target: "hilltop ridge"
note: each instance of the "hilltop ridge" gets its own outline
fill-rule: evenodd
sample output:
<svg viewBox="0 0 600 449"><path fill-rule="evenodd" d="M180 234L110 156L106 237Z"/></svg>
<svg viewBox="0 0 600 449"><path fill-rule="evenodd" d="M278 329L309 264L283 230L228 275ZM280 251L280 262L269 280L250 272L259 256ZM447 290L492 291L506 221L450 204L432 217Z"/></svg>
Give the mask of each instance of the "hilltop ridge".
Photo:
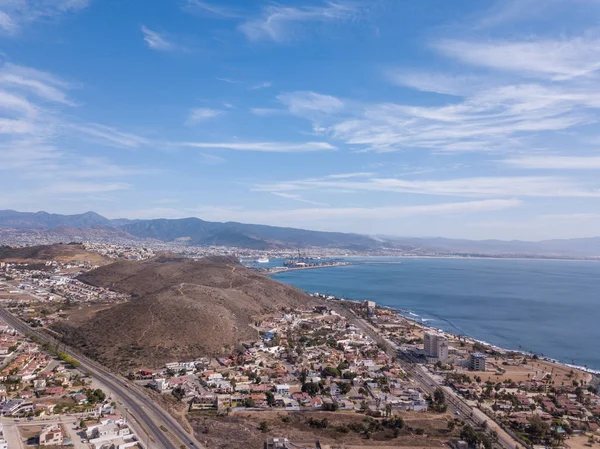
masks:
<svg viewBox="0 0 600 449"><path fill-rule="evenodd" d="M195 260L169 255L162 256L139 262L122 260L86 273L78 277L81 281L132 295L132 300L99 312L78 327L65 322L54 325L55 330L63 334L66 342L106 365L125 372L140 367L158 367L169 361L217 355L229 352L242 342L258 339L258 334L252 327L254 316L290 307L309 307L318 301L298 289L278 282L244 267L231 257L217 257Z"/></svg>

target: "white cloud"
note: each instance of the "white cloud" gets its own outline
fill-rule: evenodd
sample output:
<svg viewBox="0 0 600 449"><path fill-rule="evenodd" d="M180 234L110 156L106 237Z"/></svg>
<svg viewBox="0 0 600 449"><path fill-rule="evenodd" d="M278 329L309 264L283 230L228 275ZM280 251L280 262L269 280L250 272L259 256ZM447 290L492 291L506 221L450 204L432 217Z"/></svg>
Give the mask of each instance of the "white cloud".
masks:
<svg viewBox="0 0 600 449"><path fill-rule="evenodd" d="M198 124L202 122L206 121L224 114L224 111L208 108L195 108L190 111L186 123L190 125Z"/></svg>
<svg viewBox="0 0 600 449"><path fill-rule="evenodd" d="M238 151L252 151L278 153L310 152L319 151L329 151L334 150L337 148L326 142L306 142L300 143L278 142L239 142L219 143L197 142L185 142L174 145L193 148L216 149L224 149Z"/></svg>
<svg viewBox="0 0 600 449"><path fill-rule="evenodd" d="M94 193L117 191L130 189L131 185L127 183L118 182L116 183L99 183L77 182L64 182L60 183L56 183L49 186L44 189L44 193L59 194L71 194Z"/></svg>
<svg viewBox="0 0 600 449"><path fill-rule="evenodd" d="M287 113L287 111L282 109L270 108L251 108L250 111L253 115L262 116L276 115L283 114Z"/></svg>
<svg viewBox="0 0 600 449"><path fill-rule="evenodd" d="M538 133L559 131L595 122L597 116L592 112L600 108L600 93L590 87L531 84L502 86L473 93L463 100L436 106L427 107L388 103L368 105L354 117L347 119L332 117L328 130L331 135L349 144L381 152L394 151L410 148L421 148L429 150L449 152L477 151L482 152L503 152L519 148L521 137Z"/></svg>
<svg viewBox="0 0 600 449"><path fill-rule="evenodd" d="M216 80L226 83L231 84L240 84L240 81L231 78L221 77L217 77Z"/></svg>
<svg viewBox="0 0 600 449"><path fill-rule="evenodd" d="M521 205L521 201L513 199L487 199L475 201L431 204L414 206L410 205L396 205L385 207L348 207L330 208L326 207L278 210L246 210L234 207L226 207L204 206L176 211L170 210L171 216L176 217L197 216L209 221L234 221L250 223L266 223L282 226L291 226L312 229L344 230L351 231L357 221L363 221L367 223L371 231L375 225L382 225L388 228L395 227L390 225L396 218L425 216L430 215L444 217L463 214L476 214L515 208ZM133 218L140 215L126 214Z"/></svg>
<svg viewBox="0 0 600 449"><path fill-rule="evenodd" d="M474 85L479 85L482 81L480 77L465 75L451 75L444 73L439 73L417 72L412 70L398 69L385 71L387 78L395 84L412 88L426 92L431 92L443 94L463 96L474 91Z"/></svg>
<svg viewBox="0 0 600 449"><path fill-rule="evenodd" d="M303 24L311 23L322 23L352 20L360 15L360 9L355 4L330 1L321 6L314 6L296 7L277 5L271 5L265 8L261 16L247 21L239 27L248 39L252 41L271 40L277 42L284 42L300 35L299 27Z"/></svg>
<svg viewBox="0 0 600 449"><path fill-rule="evenodd" d="M272 192L323 191L372 192L390 192L425 195L468 197L571 197L594 198L600 197L600 189L596 184L590 185L569 179L560 177L510 176L506 177L480 177L460 178L444 180L412 180L393 178L372 178L364 180L357 180L322 178L255 185L255 190Z"/></svg>
<svg viewBox="0 0 600 449"><path fill-rule="evenodd" d="M261 89L268 88L272 86L272 82L268 81L267 82L263 82L252 86L249 88L252 90L256 90Z"/></svg>
<svg viewBox="0 0 600 449"><path fill-rule="evenodd" d="M566 23L572 18L577 18L576 23L586 16L596 17L594 13L598 11L600 4L597 0L497 0L493 6L485 11L476 18L475 23L477 29L494 27L522 22L532 22L530 21L542 22L550 20L561 20Z"/></svg>
<svg viewBox="0 0 600 449"><path fill-rule="evenodd" d="M12 63L6 63L0 69L0 85L28 94L34 94L38 98L52 102L61 103L67 105L73 104L68 98L65 90L74 87L74 86L47 73L27 67L20 66Z"/></svg>
<svg viewBox="0 0 600 449"><path fill-rule="evenodd" d="M325 95L309 91L296 91L278 95L277 99L288 108L291 113L300 116L311 117L317 114L332 114L343 109L344 105L343 101L331 95Z"/></svg>
<svg viewBox="0 0 600 449"><path fill-rule="evenodd" d="M596 170L600 169L600 156L523 156L502 160L501 162L510 166L518 168L538 169L575 170Z"/></svg>
<svg viewBox="0 0 600 449"><path fill-rule="evenodd" d="M19 31L23 25L49 19L54 20L65 14L82 10L88 6L90 0L5 0L0 3L0 29L9 34L14 34Z"/></svg>
<svg viewBox="0 0 600 449"><path fill-rule="evenodd" d="M0 29L1 29L7 33L11 34L15 32L16 31L18 27L7 13L0 11Z"/></svg>
<svg viewBox="0 0 600 449"><path fill-rule="evenodd" d="M141 28L145 41L149 48L160 51L172 51L176 49L175 45L167 39L165 35L150 29L143 25Z"/></svg>
<svg viewBox="0 0 600 449"><path fill-rule="evenodd" d="M592 36L581 36L569 39L553 39L521 41L491 40L487 41L479 40L466 41L456 40L445 40L435 43L435 47L445 54L449 56L473 65L514 72L524 76L533 76L545 79L560 80L566 80L592 74L600 69L600 38Z"/></svg>
<svg viewBox="0 0 600 449"><path fill-rule="evenodd" d="M186 0L186 5L185 3L184 9L190 12L201 13L205 14L207 13L213 16L217 16L225 18L235 18L239 17L239 13L232 9L218 5L214 3L198 0Z"/></svg>
<svg viewBox="0 0 600 449"><path fill-rule="evenodd" d="M132 133L124 132L108 126L92 123L77 124L73 123L62 124L64 129L74 131L94 141L117 147L136 148L149 143L148 139Z"/></svg>
<svg viewBox="0 0 600 449"><path fill-rule="evenodd" d="M308 200L297 194L288 193L280 192L269 192L273 195L288 199L291 199L295 201L306 203L319 206L329 206L327 203L319 202Z"/></svg>

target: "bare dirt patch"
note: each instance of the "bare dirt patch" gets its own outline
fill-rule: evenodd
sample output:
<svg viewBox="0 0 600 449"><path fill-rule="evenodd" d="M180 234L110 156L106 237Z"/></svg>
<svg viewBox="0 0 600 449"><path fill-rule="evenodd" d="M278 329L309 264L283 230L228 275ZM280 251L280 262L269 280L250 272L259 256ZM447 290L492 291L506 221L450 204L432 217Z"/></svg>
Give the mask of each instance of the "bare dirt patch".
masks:
<svg viewBox="0 0 600 449"><path fill-rule="evenodd" d="M347 449L351 447L440 447L450 438L454 437L458 430L451 433L447 430L447 423L452 417L448 415L414 412L401 412L395 415L404 418L405 426L396 438L392 429L384 427L375 430L376 425L372 425L373 432L358 432L354 429L369 428L370 423L363 414L352 412L301 412L267 411L250 413L233 413L228 416L217 417L213 414L200 414L190 418L199 441L207 443L212 448L244 449L261 447L268 437L285 437L291 440L317 440L333 449ZM309 423L311 419L318 421L327 420L327 427L323 429ZM259 428L264 421L267 431L263 431ZM376 419L380 424L382 419Z"/></svg>

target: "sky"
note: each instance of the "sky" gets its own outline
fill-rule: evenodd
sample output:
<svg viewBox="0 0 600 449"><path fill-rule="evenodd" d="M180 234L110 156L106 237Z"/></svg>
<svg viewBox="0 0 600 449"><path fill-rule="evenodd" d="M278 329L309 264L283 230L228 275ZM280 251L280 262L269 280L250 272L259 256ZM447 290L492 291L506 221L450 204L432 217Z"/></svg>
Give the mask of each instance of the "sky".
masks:
<svg viewBox="0 0 600 449"><path fill-rule="evenodd" d="M177 218L194 216L211 221L234 221L368 234L533 240L600 236L600 0L279 0L0 0L0 209L74 214L92 210L111 218Z"/></svg>

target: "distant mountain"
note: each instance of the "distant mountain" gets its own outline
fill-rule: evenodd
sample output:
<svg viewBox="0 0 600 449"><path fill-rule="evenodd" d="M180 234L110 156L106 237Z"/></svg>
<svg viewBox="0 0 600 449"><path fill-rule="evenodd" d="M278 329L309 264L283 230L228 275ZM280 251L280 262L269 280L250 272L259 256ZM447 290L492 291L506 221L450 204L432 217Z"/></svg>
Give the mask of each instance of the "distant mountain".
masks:
<svg viewBox="0 0 600 449"><path fill-rule="evenodd" d="M196 218L175 219L139 220L134 223L121 226L123 230L137 237L146 238L152 238L167 241L179 239L186 239L190 244L201 245L220 245L235 246L253 249L289 248L302 248L310 246L344 248L348 249L365 250L380 247L380 243L371 237L355 234L313 231L299 229L229 222L225 223L209 222Z"/></svg>
<svg viewBox="0 0 600 449"><path fill-rule="evenodd" d="M110 226L112 221L94 212L87 212L82 214L72 215L51 214L46 212L37 212L33 213L10 210L0 210L0 228L30 229L50 229L58 227L62 227L81 228L97 226Z"/></svg>
<svg viewBox="0 0 600 449"><path fill-rule="evenodd" d="M168 242L180 239L194 245L212 245L233 246L252 249L301 248L314 246L361 250L373 249L380 246L380 242L367 236L355 234L324 232L250 224L209 222L196 218L140 220L116 219L111 220L93 212L75 215L62 215L43 212L32 213L3 210L0 214L0 228L24 229L54 231L60 228L62 233L70 229L70 235L86 237L86 230L93 228L93 234L120 237L130 236L145 239L149 238Z"/></svg>
<svg viewBox="0 0 600 449"><path fill-rule="evenodd" d="M412 238L385 236L380 238L385 241L391 242L395 245L402 245L416 249L429 249L448 253L471 254L475 255L504 256L510 255L531 257L536 256L554 257L559 256L586 257L600 257L600 237L545 240L535 242L515 240L507 241L491 239L485 240L450 239L437 237L433 238Z"/></svg>
<svg viewBox="0 0 600 449"><path fill-rule="evenodd" d="M119 219L109 219L94 212L72 215L51 214L46 212L30 213L4 210L0 212L0 230L7 228L42 233L49 236L49 241L93 241L138 239L153 239L168 242L179 240L192 245L218 245L260 250L315 247L365 251L382 250L401 251L405 254L422 255L432 254L443 255L454 254L511 257L600 257L600 237L588 238L547 240L535 242L519 241L450 239L437 237L433 238L421 238L386 236L370 236L346 233L314 231L301 229L232 222L210 222L196 218L139 220Z"/></svg>

